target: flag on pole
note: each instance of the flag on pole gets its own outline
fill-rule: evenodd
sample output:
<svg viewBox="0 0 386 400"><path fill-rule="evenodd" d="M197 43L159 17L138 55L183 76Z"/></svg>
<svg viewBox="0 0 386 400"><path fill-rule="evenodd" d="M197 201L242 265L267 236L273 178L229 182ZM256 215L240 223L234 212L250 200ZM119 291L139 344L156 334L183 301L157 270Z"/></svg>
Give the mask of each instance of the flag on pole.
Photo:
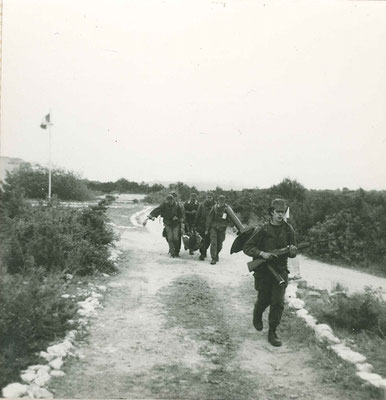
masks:
<svg viewBox="0 0 386 400"><path fill-rule="evenodd" d="M46 115L43 119L41 125L40 123L40 127L43 129L46 129L53 124L51 123L50 118L50 113Z"/></svg>

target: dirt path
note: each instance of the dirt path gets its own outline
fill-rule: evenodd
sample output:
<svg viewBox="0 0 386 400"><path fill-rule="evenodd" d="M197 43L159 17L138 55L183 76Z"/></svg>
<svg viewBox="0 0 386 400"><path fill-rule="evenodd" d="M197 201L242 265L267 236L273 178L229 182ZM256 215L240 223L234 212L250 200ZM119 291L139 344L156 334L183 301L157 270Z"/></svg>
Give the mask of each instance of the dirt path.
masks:
<svg viewBox="0 0 386 400"><path fill-rule="evenodd" d="M347 288L349 292L361 292L367 287L371 287L381 292L386 301L386 278L379 277L355 270L321 262L300 255L298 259L300 266L301 277L306 280L311 285L320 289L330 290L338 283Z"/></svg>
<svg viewBox="0 0 386 400"><path fill-rule="evenodd" d="M161 237L162 225L157 222L149 222L146 228L136 227L127 210L115 208L110 214L121 235L119 247L123 252L120 268L121 272L110 281L110 289L104 301L104 307L92 323L87 341L80 346L84 356L83 360L72 359L67 362L65 370L66 376L53 383L50 390L54 391L56 398L117 398L244 399L346 399L343 393L320 382L314 371L306 365L310 358L307 347L295 353L284 344L281 348L274 348L266 341L267 329L260 333L256 332L251 323L251 312L255 296L251 276L247 273L245 257L241 254L230 256L229 251L231 240L227 240L217 265L211 266L208 261L200 262L197 255L190 256L184 251L179 259L169 259L165 240Z"/></svg>

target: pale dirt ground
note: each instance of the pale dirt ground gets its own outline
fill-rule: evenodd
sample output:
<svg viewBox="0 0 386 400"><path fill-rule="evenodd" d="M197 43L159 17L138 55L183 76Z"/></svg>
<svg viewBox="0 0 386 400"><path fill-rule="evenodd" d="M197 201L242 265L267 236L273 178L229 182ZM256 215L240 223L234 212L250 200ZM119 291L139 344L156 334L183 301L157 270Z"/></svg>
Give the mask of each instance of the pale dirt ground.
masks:
<svg viewBox="0 0 386 400"><path fill-rule="evenodd" d="M386 278L379 277L351 269L320 262L300 255L298 258L301 276L311 285L320 289L330 290L338 283L344 286L350 293L363 291L365 287L370 287L375 290L379 290L386 301Z"/></svg>
<svg viewBox="0 0 386 400"><path fill-rule="evenodd" d="M132 226L129 218L133 211L116 208L109 213L122 236L117 247L123 251L119 274L111 278L104 304L91 324L89 336L78 346L85 357L81 360L74 358L67 361L65 368L66 376L53 381L49 389L54 392L56 398L221 399L322 399L327 400L346 399L345 394L338 389L322 383L317 374L307 365L310 355L307 348L297 351L292 350L285 344L280 348L274 348L266 341L267 327L262 333L255 330L251 322L251 313L255 296L252 277L248 273L246 265L247 258L243 254L229 255L232 238L228 236L218 264L214 266L209 264L209 259L199 262L197 252L193 257L183 250L180 259L171 259L167 253L167 244L161 236L162 226L158 221L148 223L146 228Z"/></svg>

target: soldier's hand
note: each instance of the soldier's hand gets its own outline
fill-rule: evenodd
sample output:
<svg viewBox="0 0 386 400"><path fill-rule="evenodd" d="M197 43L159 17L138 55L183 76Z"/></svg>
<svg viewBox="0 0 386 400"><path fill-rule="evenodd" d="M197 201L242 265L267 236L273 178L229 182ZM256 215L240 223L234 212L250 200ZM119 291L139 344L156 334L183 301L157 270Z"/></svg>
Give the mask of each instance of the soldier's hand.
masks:
<svg viewBox="0 0 386 400"><path fill-rule="evenodd" d="M272 253L262 251L260 254L260 255L263 259L268 260L276 259L277 257L278 256Z"/></svg>
<svg viewBox="0 0 386 400"><path fill-rule="evenodd" d="M144 228L146 226L148 218L146 218L143 222L142 224Z"/></svg>
<svg viewBox="0 0 386 400"><path fill-rule="evenodd" d="M294 245L290 245L289 247L290 257L295 257L297 254L297 247Z"/></svg>

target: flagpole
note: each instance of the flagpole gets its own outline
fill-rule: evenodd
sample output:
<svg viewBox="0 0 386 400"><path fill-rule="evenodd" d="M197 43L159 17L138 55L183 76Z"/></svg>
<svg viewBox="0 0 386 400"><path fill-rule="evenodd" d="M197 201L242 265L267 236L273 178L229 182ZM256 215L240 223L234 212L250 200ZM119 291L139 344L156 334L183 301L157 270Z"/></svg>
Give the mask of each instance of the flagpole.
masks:
<svg viewBox="0 0 386 400"><path fill-rule="evenodd" d="M48 198L50 201L51 197L51 167L52 169L51 162L51 148L52 144L51 131L51 123L52 119L51 115L51 108L49 111L50 120L48 124L49 136L49 176L48 194Z"/></svg>

